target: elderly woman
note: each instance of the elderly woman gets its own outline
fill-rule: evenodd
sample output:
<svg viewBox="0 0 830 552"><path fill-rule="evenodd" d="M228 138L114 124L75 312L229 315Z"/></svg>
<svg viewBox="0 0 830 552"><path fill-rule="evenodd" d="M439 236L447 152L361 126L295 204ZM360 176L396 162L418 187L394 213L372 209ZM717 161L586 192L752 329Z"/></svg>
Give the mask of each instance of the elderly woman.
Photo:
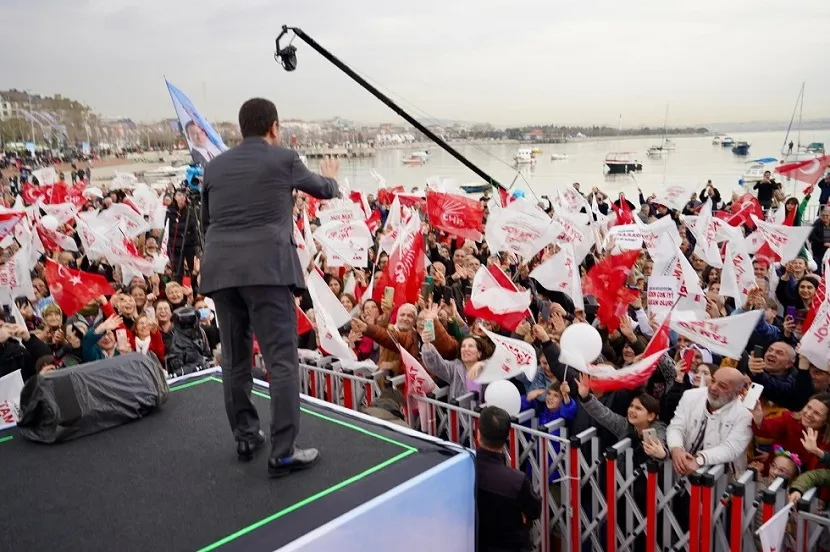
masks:
<svg viewBox="0 0 830 552"><path fill-rule="evenodd" d="M96 327L89 329L83 339L82 346L83 362L89 362L111 358L120 354L127 354L132 350L129 344L119 346L114 332L119 329L123 325L121 318L117 315L112 315Z"/></svg>

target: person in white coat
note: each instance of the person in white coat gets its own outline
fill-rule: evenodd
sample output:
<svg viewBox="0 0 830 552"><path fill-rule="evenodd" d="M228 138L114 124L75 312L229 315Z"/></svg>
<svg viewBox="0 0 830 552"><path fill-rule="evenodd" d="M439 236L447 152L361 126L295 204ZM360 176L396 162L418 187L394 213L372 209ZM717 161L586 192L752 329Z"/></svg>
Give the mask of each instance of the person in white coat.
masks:
<svg viewBox="0 0 830 552"><path fill-rule="evenodd" d="M746 450L752 438L752 413L742 404L741 397L745 384L744 376L735 368L721 367L713 374L711 384L706 388L688 390L683 395L667 430L667 442L675 471L679 474L685 476L704 466L722 464L727 464L727 471L738 475L747 468Z"/></svg>

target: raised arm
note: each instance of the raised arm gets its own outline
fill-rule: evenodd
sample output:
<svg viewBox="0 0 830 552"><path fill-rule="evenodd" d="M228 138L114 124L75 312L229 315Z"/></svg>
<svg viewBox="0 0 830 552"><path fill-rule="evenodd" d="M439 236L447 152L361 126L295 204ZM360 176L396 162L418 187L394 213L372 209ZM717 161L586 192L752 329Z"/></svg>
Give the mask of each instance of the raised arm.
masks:
<svg viewBox="0 0 830 552"><path fill-rule="evenodd" d="M292 175L293 187L319 199L330 199L340 197L340 193L336 178L337 173L339 169L339 162L335 159L324 159L321 163L321 176L310 171L301 161L298 154L294 151L292 163Z"/></svg>

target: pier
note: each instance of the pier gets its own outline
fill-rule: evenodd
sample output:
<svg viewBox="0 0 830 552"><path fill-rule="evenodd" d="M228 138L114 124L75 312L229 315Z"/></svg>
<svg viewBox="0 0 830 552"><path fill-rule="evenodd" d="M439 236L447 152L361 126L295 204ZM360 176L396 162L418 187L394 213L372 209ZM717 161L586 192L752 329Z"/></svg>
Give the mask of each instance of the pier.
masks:
<svg viewBox="0 0 830 552"><path fill-rule="evenodd" d="M327 156L341 158L370 158L374 156L374 149L366 147L329 147L325 148L312 148L301 151L307 158L312 159L322 158Z"/></svg>

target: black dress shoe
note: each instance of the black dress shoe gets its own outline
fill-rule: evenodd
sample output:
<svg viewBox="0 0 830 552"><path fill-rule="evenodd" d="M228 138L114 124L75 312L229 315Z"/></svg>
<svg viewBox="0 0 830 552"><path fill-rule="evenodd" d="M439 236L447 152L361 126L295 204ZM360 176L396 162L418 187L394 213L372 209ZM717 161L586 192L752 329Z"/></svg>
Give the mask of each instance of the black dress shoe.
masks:
<svg viewBox="0 0 830 552"><path fill-rule="evenodd" d="M237 443L237 454L240 461L249 461L253 458L254 452L260 448L265 444L266 440L265 434L260 430L255 437L251 439L240 439Z"/></svg>
<svg viewBox="0 0 830 552"><path fill-rule="evenodd" d="M268 465L268 471L270 476L275 478L286 476L292 472L310 468L318 462L320 457L318 450L313 448L303 449L295 447L292 455L287 457L279 458L269 458Z"/></svg>

